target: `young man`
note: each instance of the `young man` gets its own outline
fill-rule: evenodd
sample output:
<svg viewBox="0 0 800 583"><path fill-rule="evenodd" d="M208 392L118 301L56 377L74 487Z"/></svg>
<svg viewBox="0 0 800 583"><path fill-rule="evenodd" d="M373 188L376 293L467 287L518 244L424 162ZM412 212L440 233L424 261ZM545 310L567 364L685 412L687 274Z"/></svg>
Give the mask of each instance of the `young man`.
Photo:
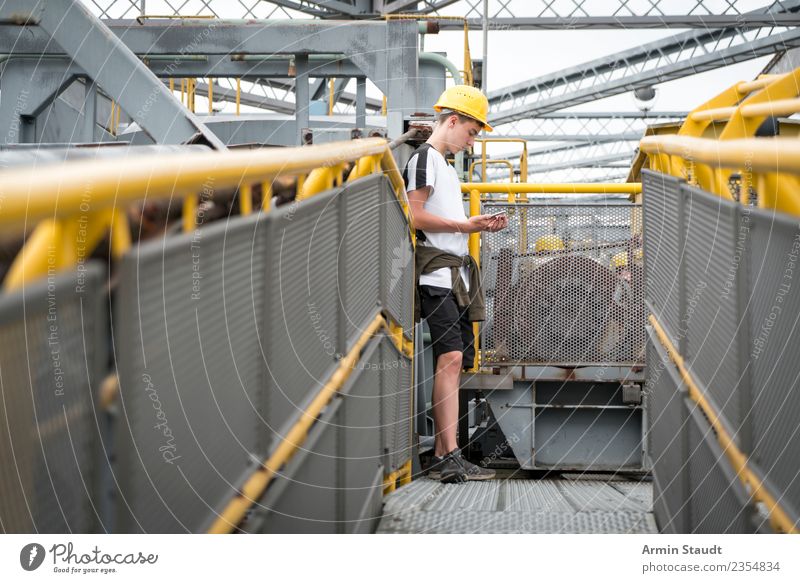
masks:
<svg viewBox="0 0 800 583"><path fill-rule="evenodd" d="M485 320L479 272L468 252L468 234L482 231L497 231L507 226L507 216L480 215L468 218L465 213L459 179L455 169L446 162L446 157L472 146L475 138L482 129L492 131L487 122L488 100L479 90L469 86L459 85L445 91L434 106L438 119L430 138L412 154L404 173L413 224L417 232L416 268L418 280L418 294L417 305L420 315L426 319L431 332L435 366L432 404L435 430L435 457L428 476L446 482L492 479L496 472L465 461L457 447L458 395L461 371L472 366L474 355L474 340L471 322Z"/></svg>

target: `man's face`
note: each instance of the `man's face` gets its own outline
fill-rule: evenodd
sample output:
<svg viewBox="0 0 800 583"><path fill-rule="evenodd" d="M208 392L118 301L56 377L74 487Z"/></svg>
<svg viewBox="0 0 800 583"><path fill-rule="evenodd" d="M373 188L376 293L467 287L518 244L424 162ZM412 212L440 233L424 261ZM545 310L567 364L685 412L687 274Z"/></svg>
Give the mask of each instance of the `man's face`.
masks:
<svg viewBox="0 0 800 583"><path fill-rule="evenodd" d="M483 128L479 122L472 120L461 122L456 115L449 117L447 121L448 127L448 136L447 140L450 152L456 153L473 146L475 139Z"/></svg>

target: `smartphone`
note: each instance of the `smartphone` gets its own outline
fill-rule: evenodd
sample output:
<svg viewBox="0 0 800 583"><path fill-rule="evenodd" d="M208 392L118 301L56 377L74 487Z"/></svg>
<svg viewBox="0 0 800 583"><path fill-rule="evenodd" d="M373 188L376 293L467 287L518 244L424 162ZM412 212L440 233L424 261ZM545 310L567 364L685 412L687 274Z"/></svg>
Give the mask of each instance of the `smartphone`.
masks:
<svg viewBox="0 0 800 583"><path fill-rule="evenodd" d="M507 214L506 211L499 211L497 212L489 213L489 216L492 217L504 216Z"/></svg>

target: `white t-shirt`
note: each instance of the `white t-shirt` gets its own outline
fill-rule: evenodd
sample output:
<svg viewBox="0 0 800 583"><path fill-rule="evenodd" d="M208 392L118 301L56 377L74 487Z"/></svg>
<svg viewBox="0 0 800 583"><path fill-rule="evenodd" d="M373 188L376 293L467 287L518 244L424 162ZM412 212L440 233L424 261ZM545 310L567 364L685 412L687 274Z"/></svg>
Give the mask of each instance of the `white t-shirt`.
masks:
<svg viewBox="0 0 800 583"><path fill-rule="evenodd" d="M427 143L419 147L411 156L404 172L404 177L408 191L414 190L427 186L433 187L424 206L425 210L440 217L463 221L467 220L463 205L459 179L456 171L434 147ZM421 231L423 235L417 239L417 245L429 245L458 256L468 256L468 234ZM419 284L452 289L451 269L443 268L420 276ZM461 276L468 290L469 286L467 268L461 267Z"/></svg>

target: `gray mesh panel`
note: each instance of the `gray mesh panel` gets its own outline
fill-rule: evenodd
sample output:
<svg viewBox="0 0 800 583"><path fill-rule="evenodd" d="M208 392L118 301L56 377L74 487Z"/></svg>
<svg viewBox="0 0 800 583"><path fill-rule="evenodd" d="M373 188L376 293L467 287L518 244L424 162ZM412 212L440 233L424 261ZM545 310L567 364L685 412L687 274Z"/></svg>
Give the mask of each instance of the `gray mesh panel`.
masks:
<svg viewBox="0 0 800 583"><path fill-rule="evenodd" d="M269 252L266 258L267 305L262 329L266 331L265 354L268 370L268 417L271 432L284 436L320 388L328 379L334 370L341 347L337 346L339 313L341 308L336 292L338 273L338 251L336 243L339 239L337 199L339 190L327 192L296 205L286 205L267 215Z"/></svg>
<svg viewBox="0 0 800 583"><path fill-rule="evenodd" d="M644 223L644 245L646 252L646 296L651 308L670 336L674 339L679 326L679 297L682 292L678 277L679 268L684 248L684 241L680 239L679 203L678 198L681 181L677 178L648 170L642 170Z"/></svg>
<svg viewBox="0 0 800 583"><path fill-rule="evenodd" d="M264 290L265 237L264 222L250 217L218 222L192 233L144 244L122 259L115 334L123 413L128 425L119 430L122 447L118 479L132 514L121 517L119 527L124 531L166 532L203 530L226 501L230 491L238 487L256 452L257 411L264 378L257 322L261 322Z"/></svg>
<svg viewBox="0 0 800 583"><path fill-rule="evenodd" d="M687 427L689 488L690 494L688 502L691 533L755 533L754 525L751 518L751 509L747 503L747 496L740 481L736 477L716 440L716 436L701 411L692 400L686 399L684 404L689 410Z"/></svg>
<svg viewBox="0 0 800 583"><path fill-rule="evenodd" d="M767 212L753 210L752 216L752 243L749 274L750 360L752 380L753 453L750 460L768 477L769 489L796 521L800 515L800 428L800 360L797 355L800 344L800 232L797 221Z"/></svg>
<svg viewBox="0 0 800 583"><path fill-rule="evenodd" d="M643 361L644 333L643 271L638 237L633 237L631 231L632 215L638 207L618 199L600 203L542 202L511 205L499 203L484 204L483 213L505 211L509 218L509 227L499 232L482 234L481 260L487 304L487 320L481 328L484 363L571 364L631 363ZM537 241L547 241L563 245L564 249L537 249ZM627 266L618 268L612 267L612 258L621 253L626 255Z"/></svg>
<svg viewBox="0 0 800 583"><path fill-rule="evenodd" d="M646 390L649 422L648 435L649 454L653 470L653 480L654 494L653 506L657 522L662 532L680 533L687 532L684 493L686 474L685 461L684 457L686 422L683 401L685 393L677 377L677 372L652 331L647 346L647 373Z"/></svg>
<svg viewBox="0 0 800 583"><path fill-rule="evenodd" d="M352 386L343 393L339 419L342 449L340 455L342 463L343 517L342 531L358 533L374 531L380 514L383 483L383 458L381 452L380 406L381 402L380 364L378 347L381 341L379 337L372 340L359 361Z"/></svg>
<svg viewBox="0 0 800 583"><path fill-rule="evenodd" d="M349 346L357 339L379 310L379 301L380 271L387 258L380 256L380 213L385 211L382 204L383 198L382 193L383 177L375 175L348 184L340 196L339 204L344 208L344 222L339 243L340 267L337 290L339 291L345 335Z"/></svg>
<svg viewBox="0 0 800 583"><path fill-rule="evenodd" d="M735 432L743 419L740 407L738 342L737 289L731 282L737 268L733 255L736 251L735 233L738 203L729 202L701 190L683 185L682 192L685 201L686 247L684 256L686 275L685 289L686 307L681 322L679 332L685 333L687 353L683 355L691 371L709 397L715 411L721 414Z"/></svg>
<svg viewBox="0 0 800 583"><path fill-rule="evenodd" d="M403 328L409 338L413 325L413 297L414 293L413 250L410 239L408 224L399 202L393 192L387 179L381 178L383 195L382 214L383 225L382 230L383 243L382 254L382 296L385 309Z"/></svg>
<svg viewBox="0 0 800 583"><path fill-rule="evenodd" d="M380 387L380 344L383 337L379 336L370 342L345 386L325 409L300 448L270 485L246 529L270 533L307 533L374 532L380 512L383 471L380 446L378 419Z"/></svg>
<svg viewBox="0 0 800 583"><path fill-rule="evenodd" d="M96 486L99 450L93 397L107 365L106 302L103 290L104 270L90 262L82 274L50 275L20 291L2 294L0 299L0 415L6 428L0 447L0 531L8 533L48 533L89 532L97 529L99 508L93 501Z"/></svg>

